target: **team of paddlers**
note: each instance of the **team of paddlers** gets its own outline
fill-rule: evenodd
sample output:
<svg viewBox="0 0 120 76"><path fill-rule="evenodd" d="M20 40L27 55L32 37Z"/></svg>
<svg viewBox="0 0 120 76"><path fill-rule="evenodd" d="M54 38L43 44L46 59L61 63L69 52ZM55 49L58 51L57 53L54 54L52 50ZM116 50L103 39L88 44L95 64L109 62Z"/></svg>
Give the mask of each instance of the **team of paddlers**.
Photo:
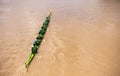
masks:
<svg viewBox="0 0 120 76"><path fill-rule="evenodd" d="M31 49L31 53L28 60L25 64L25 66L27 69L29 65L33 59L35 55L36 54L39 47L42 41L45 34L50 21L50 19L52 12L49 13L51 14L47 17L46 18L46 19L41 28L38 34L38 35L35 40Z"/></svg>
<svg viewBox="0 0 120 76"><path fill-rule="evenodd" d="M34 41L32 49L31 48L32 53L36 54L39 46L40 45L42 40L43 40L44 35L47 29L50 19L50 17L46 17L46 20L43 24L43 25L40 30L38 36L37 36L35 41Z"/></svg>

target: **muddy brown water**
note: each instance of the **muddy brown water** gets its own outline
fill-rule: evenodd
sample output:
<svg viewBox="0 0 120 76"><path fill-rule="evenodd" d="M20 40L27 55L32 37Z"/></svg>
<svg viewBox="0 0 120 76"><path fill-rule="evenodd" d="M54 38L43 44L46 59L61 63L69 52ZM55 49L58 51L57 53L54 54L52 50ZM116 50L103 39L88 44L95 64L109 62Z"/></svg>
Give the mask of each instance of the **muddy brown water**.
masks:
<svg viewBox="0 0 120 76"><path fill-rule="evenodd" d="M0 56L0 76L120 76L120 0L0 0ZM35 57L29 67L28 71L25 69L24 64L27 60L30 54L31 47L37 33L45 19L45 18L49 13L49 9L53 9L53 13L49 27L42 43Z"/></svg>

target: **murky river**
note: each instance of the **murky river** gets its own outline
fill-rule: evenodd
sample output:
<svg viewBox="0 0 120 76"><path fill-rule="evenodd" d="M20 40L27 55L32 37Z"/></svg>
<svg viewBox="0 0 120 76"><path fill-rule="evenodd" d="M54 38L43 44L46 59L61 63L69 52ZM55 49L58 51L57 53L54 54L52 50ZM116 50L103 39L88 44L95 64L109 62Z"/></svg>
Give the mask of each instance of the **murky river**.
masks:
<svg viewBox="0 0 120 76"><path fill-rule="evenodd" d="M120 76L120 0L0 0L0 56L0 76ZM36 35L45 19L45 17L49 15L49 10L52 9L53 13L49 27L42 43L35 57L29 67L27 72L24 65L28 58L31 52L31 47L33 42L36 37Z"/></svg>

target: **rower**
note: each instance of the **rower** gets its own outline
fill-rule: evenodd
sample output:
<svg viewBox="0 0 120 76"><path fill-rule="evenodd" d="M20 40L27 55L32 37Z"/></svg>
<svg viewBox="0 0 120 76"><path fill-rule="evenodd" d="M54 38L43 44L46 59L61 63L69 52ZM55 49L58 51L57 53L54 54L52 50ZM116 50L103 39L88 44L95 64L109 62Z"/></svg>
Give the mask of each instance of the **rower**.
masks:
<svg viewBox="0 0 120 76"><path fill-rule="evenodd" d="M39 32L39 34L44 35L46 31L46 29L41 29Z"/></svg>
<svg viewBox="0 0 120 76"><path fill-rule="evenodd" d="M49 23L50 19L50 17L46 17L46 19L47 25Z"/></svg>
<svg viewBox="0 0 120 76"><path fill-rule="evenodd" d="M34 46L33 46L31 50L33 54L36 54L37 52L38 46L36 45Z"/></svg>
<svg viewBox="0 0 120 76"><path fill-rule="evenodd" d="M37 38L37 39L42 40L43 39L43 35L39 34Z"/></svg>
<svg viewBox="0 0 120 76"><path fill-rule="evenodd" d="M41 29L46 30L47 30L47 25L43 24L43 27L42 25Z"/></svg>
<svg viewBox="0 0 120 76"><path fill-rule="evenodd" d="M41 42L42 41L37 38L39 37L37 37L33 44L35 47L35 45L39 46Z"/></svg>

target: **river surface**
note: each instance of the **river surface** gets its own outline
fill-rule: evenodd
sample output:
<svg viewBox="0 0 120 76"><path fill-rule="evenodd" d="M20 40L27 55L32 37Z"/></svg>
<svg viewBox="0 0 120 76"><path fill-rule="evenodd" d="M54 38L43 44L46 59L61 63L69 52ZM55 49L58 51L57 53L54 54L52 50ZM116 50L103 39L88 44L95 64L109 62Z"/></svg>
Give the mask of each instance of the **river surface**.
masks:
<svg viewBox="0 0 120 76"><path fill-rule="evenodd" d="M0 0L0 56L0 76L120 76L120 0ZM31 47L33 42L45 19L45 17L49 15L49 10L52 9L53 13L50 24L46 33L43 41L37 53L29 67L27 71L24 65L28 58L31 52Z"/></svg>

